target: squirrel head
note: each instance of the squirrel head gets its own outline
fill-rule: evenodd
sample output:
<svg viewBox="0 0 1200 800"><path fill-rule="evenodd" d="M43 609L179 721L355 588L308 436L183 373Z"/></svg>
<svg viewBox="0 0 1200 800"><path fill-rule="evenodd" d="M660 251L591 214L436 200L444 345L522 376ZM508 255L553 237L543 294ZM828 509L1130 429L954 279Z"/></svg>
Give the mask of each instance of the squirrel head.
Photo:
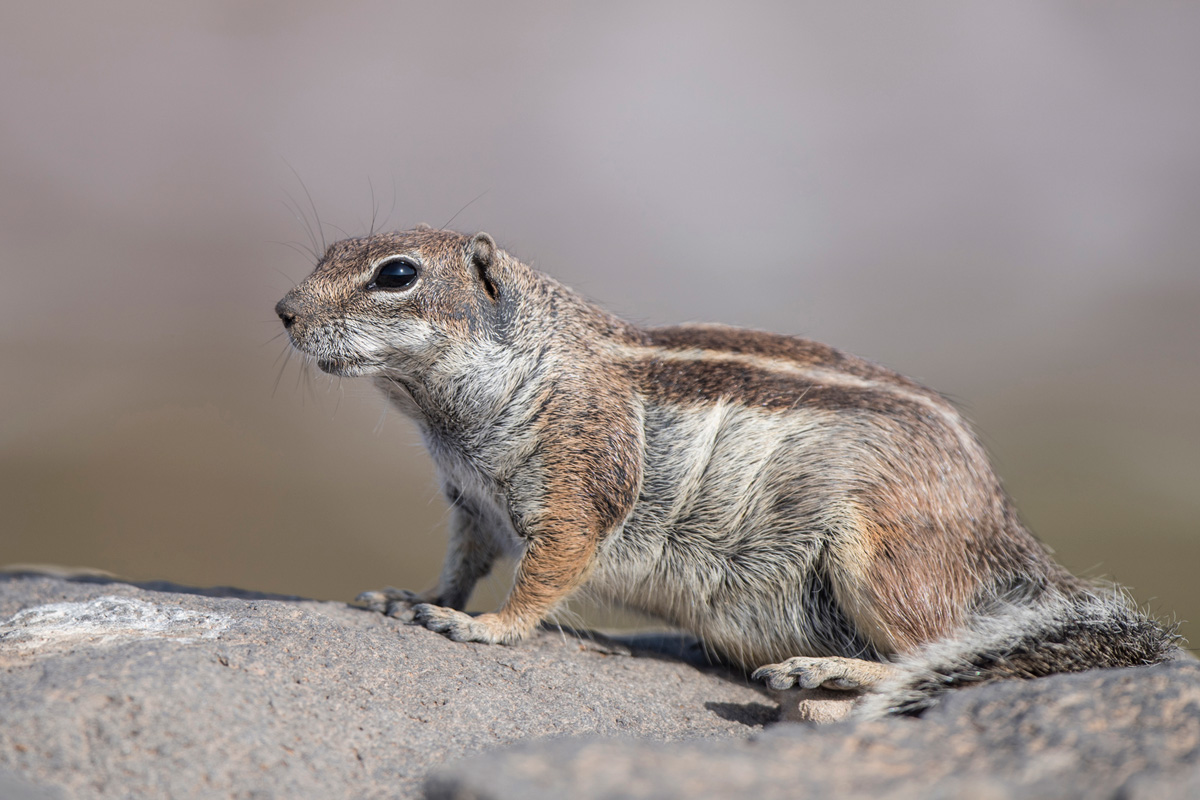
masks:
<svg viewBox="0 0 1200 800"><path fill-rule="evenodd" d="M296 348L313 358L324 372L351 377L416 373L453 354L458 347L492 336L504 293L505 275L513 263L486 232L470 235L420 226L413 230L340 240L330 245L313 272L280 300L275 309Z"/></svg>

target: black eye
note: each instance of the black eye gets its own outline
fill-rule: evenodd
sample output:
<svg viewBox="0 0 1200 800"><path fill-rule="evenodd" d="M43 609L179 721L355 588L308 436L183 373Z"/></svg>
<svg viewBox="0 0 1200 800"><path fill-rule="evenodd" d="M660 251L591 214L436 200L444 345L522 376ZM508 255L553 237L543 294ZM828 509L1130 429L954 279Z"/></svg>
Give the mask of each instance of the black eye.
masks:
<svg viewBox="0 0 1200 800"><path fill-rule="evenodd" d="M367 288L372 289L404 289L412 285L417 279L416 265L408 259L396 259L384 263L380 266L376 275Z"/></svg>

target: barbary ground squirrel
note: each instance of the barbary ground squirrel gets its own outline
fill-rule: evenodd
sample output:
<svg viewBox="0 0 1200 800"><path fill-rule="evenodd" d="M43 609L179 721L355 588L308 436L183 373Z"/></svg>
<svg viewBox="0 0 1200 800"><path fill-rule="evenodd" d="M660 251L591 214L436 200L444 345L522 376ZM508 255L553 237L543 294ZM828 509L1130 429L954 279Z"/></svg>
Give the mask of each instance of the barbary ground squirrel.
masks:
<svg viewBox="0 0 1200 800"><path fill-rule="evenodd" d="M666 620L778 689L792 685L863 690L862 714L917 713L946 688L996 679L1161 662L1178 653L1173 632L1135 610L1118 589L1090 584L1069 574L1021 523L976 437L953 407L938 394L890 370L813 341L716 325L640 328L615 317L498 248L490 236L422 228L339 241L276 307L294 345L332 375L369 377L420 429L452 509L451 540L440 580L431 590L367 592L361 599L371 608L418 623L458 641L513 644L531 632L560 602L579 589ZM472 617L462 611L474 586L503 553L519 559L512 590L500 610Z"/></svg>

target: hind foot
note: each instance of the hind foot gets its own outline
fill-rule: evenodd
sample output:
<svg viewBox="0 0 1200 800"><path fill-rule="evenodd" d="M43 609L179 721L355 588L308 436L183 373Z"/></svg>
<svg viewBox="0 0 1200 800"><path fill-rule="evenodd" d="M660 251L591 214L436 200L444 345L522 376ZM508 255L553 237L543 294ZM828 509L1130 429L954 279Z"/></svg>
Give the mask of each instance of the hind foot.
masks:
<svg viewBox="0 0 1200 800"><path fill-rule="evenodd" d="M846 691L868 691L893 673L894 667L883 663L843 657L794 657L783 662L762 666L753 673L752 680L764 680L770 688L781 690L797 686L806 689L824 688Z"/></svg>

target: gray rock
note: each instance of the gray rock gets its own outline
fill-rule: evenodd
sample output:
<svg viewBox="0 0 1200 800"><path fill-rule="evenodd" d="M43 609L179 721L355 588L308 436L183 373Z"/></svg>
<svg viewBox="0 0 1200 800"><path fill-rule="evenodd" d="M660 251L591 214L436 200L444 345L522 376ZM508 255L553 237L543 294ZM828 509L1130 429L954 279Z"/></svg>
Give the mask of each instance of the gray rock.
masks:
<svg viewBox="0 0 1200 800"><path fill-rule="evenodd" d="M0 768L0 797L4 800L61 800L63 794L55 789L44 787L37 787L5 769Z"/></svg>
<svg viewBox="0 0 1200 800"><path fill-rule="evenodd" d="M701 649L683 637L645 636L614 640L546 631L514 648L464 644L345 605L222 589L198 590L164 584L130 585L102 577L79 579L0 576L0 798L173 797L301 798L421 796L440 798L779 797L1005 798L1030 796L1148 798L1200 796L1200 664L1192 662L997 684L955 692L920 719L764 727L780 713L772 699L737 675L707 664ZM816 703L845 704L833 696Z"/></svg>
<svg viewBox="0 0 1200 800"><path fill-rule="evenodd" d="M458 643L421 629L345 605L222 590L196 590L156 583L155 591L105 579L72 581L43 577L0 577L0 779L28 783L19 796L116 797L415 797L428 771L446 761L520 741L587 734L665 741L718 737L739 739L777 716L777 708L767 696L731 672L692 665L642 648L655 646L700 660L699 652L673 639L637 639L635 649L616 641L546 631L515 648Z"/></svg>
<svg viewBox="0 0 1200 800"><path fill-rule="evenodd" d="M1146 668L1099 671L1040 680L1005 682L955 692L921 718L837 723L819 727L782 723L748 741L653 743L584 738L525 746L464 760L436 773L427 786L429 798L668 798L743 797L766 798L843 797L936 798L1192 798L1200 796L1200 664L1190 661Z"/></svg>

